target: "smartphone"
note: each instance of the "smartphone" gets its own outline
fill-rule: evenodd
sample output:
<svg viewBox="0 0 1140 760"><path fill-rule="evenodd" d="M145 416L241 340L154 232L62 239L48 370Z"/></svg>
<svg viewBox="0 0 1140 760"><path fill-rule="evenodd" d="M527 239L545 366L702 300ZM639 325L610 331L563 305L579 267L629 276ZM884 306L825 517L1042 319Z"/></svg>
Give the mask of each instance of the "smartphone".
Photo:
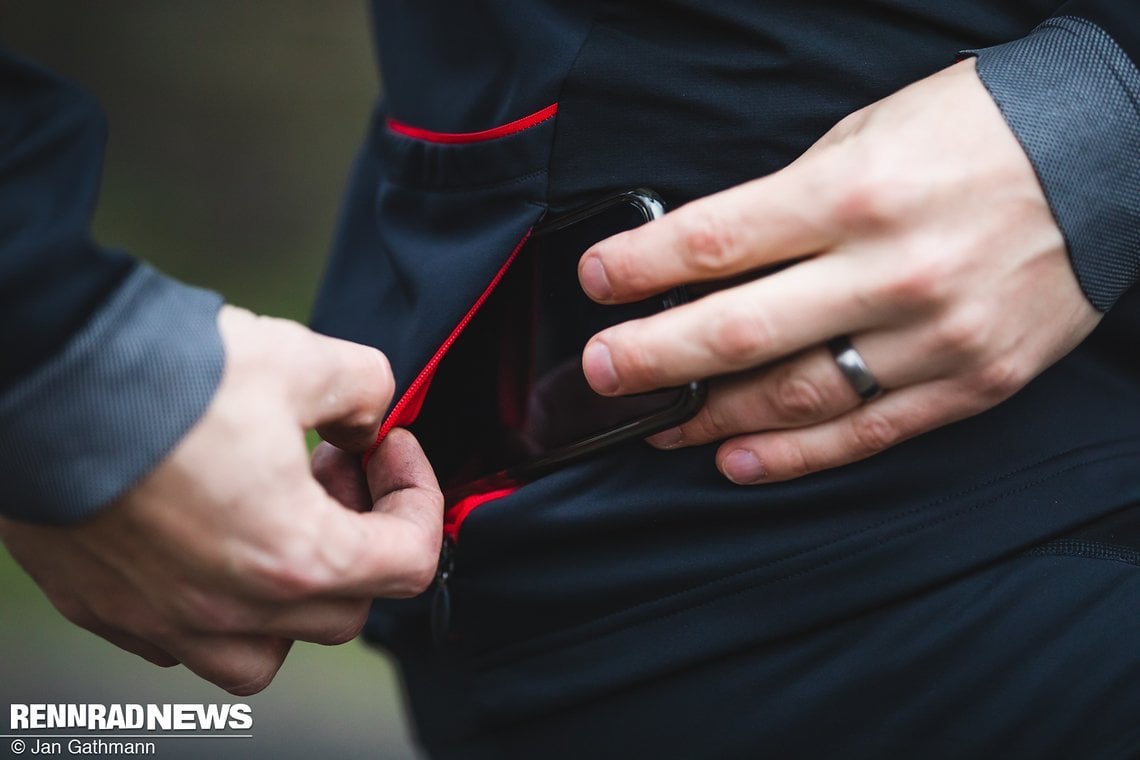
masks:
<svg viewBox="0 0 1140 760"><path fill-rule="evenodd" d="M684 422L698 411L706 396L703 381L635 395L604 397L592 391L582 370L581 356L587 341L601 329L629 320L647 317L689 300L682 287L633 304L598 305L583 292L577 274L579 259L590 246L612 235L659 218L666 211L660 198L648 189L623 192L540 222L499 285L498 327L493 331L500 348L495 382L500 436L480 454L478 467L464 467L459 483L444 484L452 497L529 480L629 440L647 436Z"/></svg>

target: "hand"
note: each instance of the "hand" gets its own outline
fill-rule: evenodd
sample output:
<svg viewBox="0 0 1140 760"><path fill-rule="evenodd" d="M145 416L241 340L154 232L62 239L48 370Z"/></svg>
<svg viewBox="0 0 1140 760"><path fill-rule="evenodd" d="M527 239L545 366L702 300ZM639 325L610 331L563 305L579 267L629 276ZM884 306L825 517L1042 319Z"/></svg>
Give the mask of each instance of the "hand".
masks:
<svg viewBox="0 0 1140 760"><path fill-rule="evenodd" d="M405 431L394 431L371 458L366 476L367 498L352 502L358 513L335 499L312 477L302 431L313 427L348 451L362 451L371 444L394 387L385 357L373 349L317 335L292 322L263 318L226 306L218 318L228 357L222 382L208 410L163 463L119 501L84 523L65 528L0 521L0 538L66 618L159 665L182 663L199 675L240 696L255 693L270 683L295 639L335 645L358 634L373 596L411 596L425 589L435 574L441 534L442 499L432 472L415 440Z"/></svg>
<svg viewBox="0 0 1140 760"><path fill-rule="evenodd" d="M657 447L670 448L726 439L717 452L717 467L739 484L779 481L861 459L923 432L982 411L1002 401L1078 344L1100 319L1080 290L1059 232L1030 163L976 75L972 58L919 82L844 119L796 162L780 172L686 205L658 221L597 244L580 260L579 275L585 291L601 302L633 301L682 283L713 282L784 264L779 271L732 286L670 311L608 329L591 339L582 358L591 387L603 394L626 394L712 377L707 405L693 420L649 439ZM846 334L887 392L865 403L854 393L824 343Z"/></svg>

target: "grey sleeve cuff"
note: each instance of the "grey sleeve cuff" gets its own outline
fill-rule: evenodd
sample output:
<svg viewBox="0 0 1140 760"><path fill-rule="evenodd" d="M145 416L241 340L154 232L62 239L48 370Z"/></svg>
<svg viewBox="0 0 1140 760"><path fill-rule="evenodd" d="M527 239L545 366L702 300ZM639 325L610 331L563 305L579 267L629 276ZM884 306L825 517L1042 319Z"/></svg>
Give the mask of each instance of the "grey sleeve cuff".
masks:
<svg viewBox="0 0 1140 760"><path fill-rule="evenodd" d="M968 53L977 56L977 72L1034 165L1057 223L1064 235L1075 273L1086 296L1097 309L1105 311L1140 278L1140 72L1126 53L1099 26L1080 18L1064 15L1045 22L1024 39Z"/></svg>
<svg viewBox="0 0 1140 760"><path fill-rule="evenodd" d="M141 264L58 354L0 396L0 513L13 518L46 523L68 523L89 516L124 493L161 461L206 409L221 378L225 354L216 321L222 297L172 280Z"/></svg>

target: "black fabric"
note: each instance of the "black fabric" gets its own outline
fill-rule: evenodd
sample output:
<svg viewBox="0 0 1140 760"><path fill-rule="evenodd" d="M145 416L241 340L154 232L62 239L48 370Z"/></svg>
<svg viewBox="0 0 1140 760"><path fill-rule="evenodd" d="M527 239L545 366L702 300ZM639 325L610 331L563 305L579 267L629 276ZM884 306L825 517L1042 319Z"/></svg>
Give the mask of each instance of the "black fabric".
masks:
<svg viewBox="0 0 1140 760"><path fill-rule="evenodd" d="M94 311L128 275L134 262L123 254L105 250L91 243L88 232L100 181L105 124L96 102L79 88L0 49L0 325L0 394L46 361L87 321Z"/></svg>
<svg viewBox="0 0 1140 760"><path fill-rule="evenodd" d="M484 732L462 742L433 744L433 756L441 758L829 758L1009 758L1013 760L1122 760L1135 757L1140 741L1140 691L1133 686L1140 673L1140 656L1135 645L1140 629L1133 607L1140 590L1140 569L1116 562L1051 556L1018 556L801 635L746 643L731 651L711 653L698 667L671 667L659 678L616 688L592 700ZM748 629L747 618L710 620L708 624ZM1027 599L1027 589L1048 589ZM647 639L642 649L661 645ZM637 659L640 648L626 651Z"/></svg>
<svg viewBox="0 0 1140 760"><path fill-rule="evenodd" d="M1140 24L1136 23L1136 4L1130 0L1070 0L1061 5L1052 16L1072 16L1085 19L1092 22L1107 32L1133 61L1140 61Z"/></svg>
<svg viewBox="0 0 1140 760"><path fill-rule="evenodd" d="M475 132L505 124L530 114L558 100L561 79L557 74L568 69L592 20L599 0L550 0L540 3L504 3L487 0L445 4L430 2L411 7L406 0L373 0L372 4L381 71L389 114L403 123L438 132Z"/></svg>
<svg viewBox="0 0 1140 760"><path fill-rule="evenodd" d="M1080 556L1098 559L1110 559L1140 566L1140 505L1121 511L1095 521L1059 538L1036 547L1031 552L1038 554L1056 554L1068 556Z"/></svg>
<svg viewBox="0 0 1140 760"><path fill-rule="evenodd" d="M660 192L671 207L787 166L843 116L953 62L960 48L982 46L1023 36L1057 4L1050 2L915 3L896 0L851 3L838 0L806 3L738 0L703 4L681 0L658 2L605 2L580 56L568 74L560 102L559 127L551 169L550 204L560 209L618 190L646 184Z"/></svg>

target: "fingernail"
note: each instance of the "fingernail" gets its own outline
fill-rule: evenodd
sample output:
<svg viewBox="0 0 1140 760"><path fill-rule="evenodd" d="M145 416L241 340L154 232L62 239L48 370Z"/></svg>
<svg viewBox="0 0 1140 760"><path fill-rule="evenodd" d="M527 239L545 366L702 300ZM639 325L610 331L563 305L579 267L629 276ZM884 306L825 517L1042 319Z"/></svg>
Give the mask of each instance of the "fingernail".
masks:
<svg viewBox="0 0 1140 760"><path fill-rule="evenodd" d="M753 452L742 449L737 449L728 454L725 458L723 464L723 471L726 477L737 484L744 485L755 484L764 479L765 473L762 463Z"/></svg>
<svg viewBox="0 0 1140 760"><path fill-rule="evenodd" d="M596 300L602 301L609 300L614 294L604 267L598 255L588 254L581 266L580 277L581 284L584 290L588 295Z"/></svg>
<svg viewBox="0 0 1140 760"><path fill-rule="evenodd" d="M646 439L649 444L660 449L670 449L678 447L682 442L683 438L681 429L678 427L674 427L651 436Z"/></svg>
<svg viewBox="0 0 1140 760"><path fill-rule="evenodd" d="M608 346L603 342L595 340L588 344L583 353L583 371L592 388L600 394L615 394L619 388L619 382Z"/></svg>

